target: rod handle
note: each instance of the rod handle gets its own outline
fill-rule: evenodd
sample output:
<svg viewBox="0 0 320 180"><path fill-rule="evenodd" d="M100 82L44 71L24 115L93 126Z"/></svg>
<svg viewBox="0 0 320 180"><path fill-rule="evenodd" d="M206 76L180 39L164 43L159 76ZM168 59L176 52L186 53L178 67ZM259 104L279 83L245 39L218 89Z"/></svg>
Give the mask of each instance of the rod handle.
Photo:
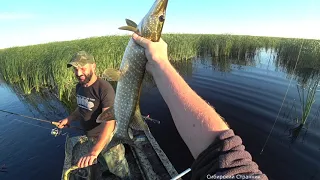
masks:
<svg viewBox="0 0 320 180"><path fill-rule="evenodd" d="M54 126L59 127L57 126L61 123L52 121L51 124L56 125Z"/></svg>

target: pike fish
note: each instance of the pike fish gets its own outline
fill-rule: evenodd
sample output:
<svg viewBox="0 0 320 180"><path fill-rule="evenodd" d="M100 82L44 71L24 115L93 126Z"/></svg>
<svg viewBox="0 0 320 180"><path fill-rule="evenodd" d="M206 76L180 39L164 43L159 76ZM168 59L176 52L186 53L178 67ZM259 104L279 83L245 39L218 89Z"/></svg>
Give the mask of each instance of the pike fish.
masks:
<svg viewBox="0 0 320 180"><path fill-rule="evenodd" d="M112 137L106 148L107 150L119 144L125 143L131 145L133 144L133 137L129 127L138 130L150 131L142 117L139 106L140 94L142 86L142 82L144 77L147 60L145 55L144 48L134 42L132 38L129 41L125 50L119 70L111 69L106 69L102 76L110 81L117 81L117 85L115 99L113 107L106 110L97 118L97 122L107 120L111 113L116 121L116 126ZM128 30L136 33L145 38L157 43L161 36L165 20L166 11L168 0L156 0L150 10L144 17L138 25L133 20L126 19L127 26L120 27L121 30Z"/></svg>

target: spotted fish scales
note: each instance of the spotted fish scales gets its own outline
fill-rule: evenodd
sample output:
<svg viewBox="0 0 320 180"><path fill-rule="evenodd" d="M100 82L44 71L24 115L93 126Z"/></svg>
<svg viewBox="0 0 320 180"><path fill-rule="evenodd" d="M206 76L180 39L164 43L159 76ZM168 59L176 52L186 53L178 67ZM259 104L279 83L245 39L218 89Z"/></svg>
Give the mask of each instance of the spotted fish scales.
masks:
<svg viewBox="0 0 320 180"><path fill-rule="evenodd" d="M109 81L117 81L117 84L115 100L113 107L105 111L98 117L97 121L104 121L110 119L110 113L116 121L116 127L112 138L106 147L109 149L118 144L123 143L133 145L132 136L130 133L129 127L139 130L149 130L140 113L139 102L142 83L145 73L145 69L147 61L143 47L136 44L132 38L130 38L122 59L119 70L111 69L106 69L102 75ZM168 0L156 0L151 8L138 25L134 22L132 20L126 19L127 26L120 27L119 29L132 31L149 40L156 42L160 39L165 19L165 16Z"/></svg>

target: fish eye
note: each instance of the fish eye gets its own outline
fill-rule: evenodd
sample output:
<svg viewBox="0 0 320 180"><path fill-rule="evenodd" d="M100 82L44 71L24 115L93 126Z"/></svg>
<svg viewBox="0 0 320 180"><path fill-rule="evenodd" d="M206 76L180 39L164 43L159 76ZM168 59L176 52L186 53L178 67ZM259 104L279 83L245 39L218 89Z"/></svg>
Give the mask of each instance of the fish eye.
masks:
<svg viewBox="0 0 320 180"><path fill-rule="evenodd" d="M165 17L166 16L163 15L159 16L159 20L160 22L164 22L165 21Z"/></svg>

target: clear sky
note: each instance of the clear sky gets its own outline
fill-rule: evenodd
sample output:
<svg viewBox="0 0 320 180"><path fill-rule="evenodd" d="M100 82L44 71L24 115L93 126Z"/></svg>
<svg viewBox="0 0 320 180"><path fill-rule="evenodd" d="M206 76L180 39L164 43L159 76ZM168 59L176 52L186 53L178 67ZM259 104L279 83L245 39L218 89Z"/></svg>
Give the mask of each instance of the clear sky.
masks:
<svg viewBox="0 0 320 180"><path fill-rule="evenodd" d="M39 0L1 0L0 11L0 49L13 46L19 46L49 42L76 39L97 36L103 36L111 34L122 34L127 32L122 30L118 30L118 27L125 25L125 18L128 18L138 23L147 12L155 0ZM320 39L320 0L169 0L165 25L163 31L165 33L192 33L229 34L252 35L305 38Z"/></svg>

